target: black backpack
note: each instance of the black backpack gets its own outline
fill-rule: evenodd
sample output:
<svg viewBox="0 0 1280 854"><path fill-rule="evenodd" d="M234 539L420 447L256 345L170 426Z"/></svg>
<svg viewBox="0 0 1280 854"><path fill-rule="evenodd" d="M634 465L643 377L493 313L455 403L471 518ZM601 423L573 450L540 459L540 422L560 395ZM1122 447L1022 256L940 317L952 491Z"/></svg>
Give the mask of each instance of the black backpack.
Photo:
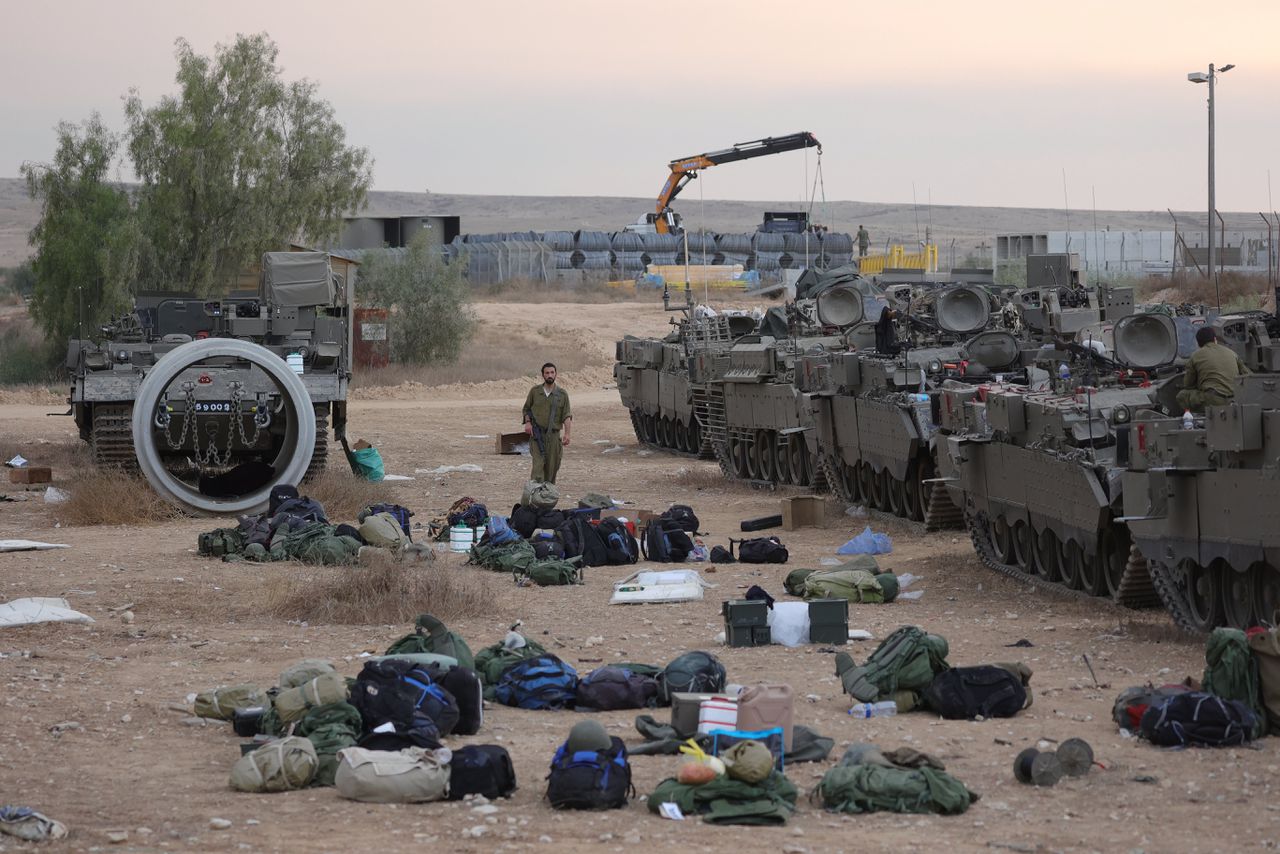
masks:
<svg viewBox="0 0 1280 854"><path fill-rule="evenodd" d="M539 561L548 560L565 560L565 546L558 537L539 537L529 541L533 547L535 556Z"/></svg>
<svg viewBox="0 0 1280 854"><path fill-rule="evenodd" d="M598 531L582 516L567 519L555 532L564 544L564 558L581 557L581 566L600 566L608 564L608 556L605 544Z"/></svg>
<svg viewBox="0 0 1280 854"><path fill-rule="evenodd" d="M652 708L657 705L658 683L656 678L636 673L623 667L603 666L589 673L579 681L576 696L576 708L603 711L627 709Z"/></svg>
<svg viewBox="0 0 1280 854"><path fill-rule="evenodd" d="M786 563L789 558L789 553L785 546L775 537L762 537L743 540L738 543L737 552L737 559L744 563L755 563L759 564L770 563Z"/></svg>
<svg viewBox="0 0 1280 854"><path fill-rule="evenodd" d="M1156 746L1237 746L1250 741L1257 725L1256 715L1245 705L1237 701L1223 699L1204 692L1188 692L1173 696L1150 706L1142 716L1140 724L1140 734Z"/></svg>
<svg viewBox="0 0 1280 854"><path fill-rule="evenodd" d="M699 519L689 505L674 504L668 509L659 515L662 520L674 522L680 529L689 534L698 533Z"/></svg>
<svg viewBox="0 0 1280 854"><path fill-rule="evenodd" d="M658 676L659 693L658 698L661 705L671 705L671 694L682 692L703 693L716 693L724 690L727 678L724 666L714 655L701 651L693 651L682 655L673 660Z"/></svg>
<svg viewBox="0 0 1280 854"><path fill-rule="evenodd" d="M635 563L639 560L639 550L635 540L624 523L615 518L604 518L595 527L605 546L608 565L621 565Z"/></svg>
<svg viewBox="0 0 1280 854"><path fill-rule="evenodd" d="M558 749L551 764L546 795L552 808L559 809L602 810L624 807L633 791L631 784L631 772L625 745L620 738L613 736L608 751L569 751L567 742Z"/></svg>
<svg viewBox="0 0 1280 854"><path fill-rule="evenodd" d="M458 719L452 730L452 734L465 735L472 735L480 731L483 721L483 684L478 674L472 669L456 665L445 668L437 664L431 666L429 672L433 679L454 697L459 715Z"/></svg>
<svg viewBox="0 0 1280 854"><path fill-rule="evenodd" d="M981 716L985 718L1014 716L1025 707L1027 696L1021 679L1009 670L991 665L952 668L937 674L923 693L923 698L928 707L946 719L971 719Z"/></svg>
<svg viewBox="0 0 1280 854"><path fill-rule="evenodd" d="M424 715L432 721L441 735L449 735L457 724L460 716L457 700L447 689L435 682L429 669L406 660L386 659L387 660L366 662L352 689L350 703L360 711L367 732L388 721L407 730L415 728L415 715Z"/></svg>
<svg viewBox="0 0 1280 854"><path fill-rule="evenodd" d="M407 748L416 747L433 750L441 747L439 732L432 720L419 712L413 717L411 725L407 727L387 721L376 731L367 731L357 742L357 746L370 750L397 751Z"/></svg>
<svg viewBox="0 0 1280 854"><path fill-rule="evenodd" d="M562 510L552 508L547 510L537 511L537 515L536 528L546 530L553 531L562 525L568 517Z"/></svg>
<svg viewBox="0 0 1280 854"><path fill-rule="evenodd" d="M715 563L733 563L737 562L731 550L719 545L712 547L709 557L710 562Z"/></svg>
<svg viewBox="0 0 1280 854"><path fill-rule="evenodd" d="M509 797L517 787L514 769L509 753L504 747L493 745L469 745L453 751L450 766L450 787L448 800L461 800L468 795L480 795L491 800L500 797Z"/></svg>
<svg viewBox="0 0 1280 854"><path fill-rule="evenodd" d="M272 487L269 494L269 500L267 516L274 516L277 512L281 504L291 499L295 499L299 497L299 493L296 486L281 483Z"/></svg>
<svg viewBox="0 0 1280 854"><path fill-rule="evenodd" d="M511 511L508 521L510 528L518 533L523 538L529 538L538 527L538 511L534 508L516 504Z"/></svg>
<svg viewBox="0 0 1280 854"><path fill-rule="evenodd" d="M692 539L675 521L658 519L650 522L646 528L641 543L643 555L648 560L656 562L684 562L694 547Z"/></svg>

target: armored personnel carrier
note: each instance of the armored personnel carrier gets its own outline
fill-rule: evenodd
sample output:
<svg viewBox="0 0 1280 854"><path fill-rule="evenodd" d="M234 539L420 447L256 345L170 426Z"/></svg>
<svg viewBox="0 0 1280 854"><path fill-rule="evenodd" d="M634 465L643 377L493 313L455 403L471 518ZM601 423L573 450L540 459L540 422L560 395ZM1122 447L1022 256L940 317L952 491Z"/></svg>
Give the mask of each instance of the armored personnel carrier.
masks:
<svg viewBox="0 0 1280 854"><path fill-rule="evenodd" d="M245 512L264 503L271 483L296 482L323 469L327 458L329 421L340 438L345 429L352 332L350 317L354 283L333 274L327 253L274 252L264 255L258 290L206 300L187 294L143 294L136 299L132 312L102 328L100 341L72 340L66 363L71 375L70 411L98 464L140 468L164 498L196 512Z"/></svg>
<svg viewBox="0 0 1280 854"><path fill-rule="evenodd" d="M1274 621L1280 606L1280 461L1280 343L1267 331L1269 316L1224 316L1218 323L1220 342L1233 348L1253 373L1240 378L1233 401L1185 420L1173 401L1174 387L1162 388L1156 398L1168 415L1152 407L1135 412L1121 447L1123 522L1138 550L1146 557L1154 586L1176 623L1202 633L1222 624L1242 628Z"/></svg>

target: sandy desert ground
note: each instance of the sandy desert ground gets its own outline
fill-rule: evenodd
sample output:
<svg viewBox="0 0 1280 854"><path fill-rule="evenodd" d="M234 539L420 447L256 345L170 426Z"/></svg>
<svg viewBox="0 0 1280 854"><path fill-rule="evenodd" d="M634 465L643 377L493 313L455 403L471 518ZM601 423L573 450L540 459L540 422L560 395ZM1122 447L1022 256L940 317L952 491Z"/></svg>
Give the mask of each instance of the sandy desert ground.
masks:
<svg viewBox="0 0 1280 854"><path fill-rule="evenodd" d="M196 535L215 524L199 518L129 527L70 527L35 493L17 493L17 503L0 503L0 537L20 536L69 544L69 550L0 555L0 597L61 596L96 620L91 625L49 624L0 631L0 802L29 804L70 825L70 838L39 850L252 851L632 851L662 849L813 851L1208 851L1270 848L1280 836L1275 739L1264 740L1257 749L1164 751L1122 736L1110 720L1112 699L1126 685L1198 676L1203 667L1202 640L1177 633L1162 612L1136 612L1035 591L981 568L961 532L932 533L876 515L870 522L895 540L882 565L921 576L922 600L851 608L851 624L880 638L909 623L948 637L953 665L1020 659L1033 668L1034 706L1013 719L949 723L924 712L868 721L849 718L829 650L817 646L731 649L716 645L721 601L757 583L782 598L782 578L792 568L816 565L865 524L833 507L828 527L779 534L792 552L788 565L703 567L710 588L703 601L668 605L609 607L610 585L630 568L591 568L584 586L529 589L445 555L429 572L480 575L493 600L490 613L451 622L475 649L496 642L514 622L582 672L612 660L666 661L687 649L708 649L722 658L733 682L789 682L799 698L795 718L837 741L826 763L789 765L788 774L806 795L852 741L930 750L983 798L962 816L831 815L803 796L789 825L774 829L723 828L656 818L638 798L625 810L599 814L555 813L542 801L547 762L579 714L490 708L481 734L452 743L501 743L511 751L521 787L492 817L472 813L469 803L377 807L344 801L331 788L255 796L229 791L226 773L240 752L228 725L191 726L181 708L188 693L243 680L271 685L282 668L300 657L329 657L348 676L358 672L362 654L380 652L410 627L400 623L345 625L286 622L267 615L263 602L273 574L295 571L278 565L227 564L195 555ZM427 520L467 494L502 512L516 501L528 472L528 458L495 455L491 435L514 428L526 381L504 381L474 386L442 386L356 400L350 432L378 445L392 473L475 462L483 472L426 476L389 486L388 494ZM780 495L722 481L714 464L649 451L638 446L605 371L592 369L568 378L576 424L560 480L566 503L587 491L604 492L644 509L688 502L699 513L711 545L737 534L739 520L776 511ZM562 323L581 331L583 346L605 348L620 332L659 332L667 319L650 305L496 305L483 309L495 322ZM65 461L77 457L75 429L54 402L0 404L0 455ZM1011 775L1012 758L1025 747L1075 736L1089 740L1101 764L1087 776L1045 790L1022 786ZM635 788L642 797L676 768L673 757L638 757L633 760ZM633 711L598 715L612 733L634 742ZM874 646L864 642L845 647L861 661ZM36 850L1 838L0 850ZM60 467L55 482L67 487L73 473ZM124 843L110 845L111 831L126 831ZM228 819L229 829L211 829L212 818Z"/></svg>

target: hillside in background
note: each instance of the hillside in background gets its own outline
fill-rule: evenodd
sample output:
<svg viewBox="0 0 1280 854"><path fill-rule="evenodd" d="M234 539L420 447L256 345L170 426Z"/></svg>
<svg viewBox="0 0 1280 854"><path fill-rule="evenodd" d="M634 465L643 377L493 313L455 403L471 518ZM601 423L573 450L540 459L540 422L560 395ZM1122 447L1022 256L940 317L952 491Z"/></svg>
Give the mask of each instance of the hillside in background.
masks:
<svg viewBox="0 0 1280 854"><path fill-rule="evenodd" d="M1171 230L1172 222L1166 211L1064 211L1060 209L921 205L842 201L816 205L812 218L835 231L855 231L859 224L866 224L875 246L890 242L913 244L930 230L945 265L954 242L957 264L997 233L1092 229L1096 217L1097 227L1118 230ZM376 191L371 194L367 212L371 215L437 214L460 216L465 233L564 229L618 230L653 208L653 199L615 197L503 196ZM683 200L675 205L689 229L734 233L755 230L765 210L795 210L797 202L699 200ZM0 179L0 266L13 266L30 254L25 237L39 216L39 206L28 198L21 179ZM1192 222L1204 214L1180 213L1178 219ZM1239 218L1251 229L1258 228L1243 213Z"/></svg>

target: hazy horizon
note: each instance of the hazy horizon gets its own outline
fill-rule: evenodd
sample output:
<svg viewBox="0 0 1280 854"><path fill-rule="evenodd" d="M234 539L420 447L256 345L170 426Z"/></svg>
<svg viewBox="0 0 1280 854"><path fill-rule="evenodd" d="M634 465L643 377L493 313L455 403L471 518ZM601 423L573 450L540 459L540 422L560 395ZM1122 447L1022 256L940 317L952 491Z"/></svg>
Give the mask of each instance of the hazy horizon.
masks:
<svg viewBox="0 0 1280 854"><path fill-rule="evenodd" d="M1280 61L1267 44L1280 23L1280 3L1251 0L1219 7L1207 18L1196 3L1115 4L1094 0L1054 7L998 1L964 5L907 0L888 9L827 2L796 9L763 2L710 2L683 16L576 0L468 7L392 2L357 18L348 4L230 1L215 6L70 0L55 15L26 4L6 10L13 42L0 58L7 132L0 140L0 173L17 174L20 163L51 158L58 120L80 121L97 109L111 128L122 129L121 97L134 87L147 104L174 90L174 39L184 37L202 54L242 33L265 31L277 42L286 79L312 78L347 129L349 140L372 151L376 189L466 195L653 198L672 159L760 137L809 129L823 142L822 185L827 199L900 204L1123 210L1204 209L1206 190L1206 87L1187 83L1186 74L1214 62L1239 66L1219 80L1217 103L1217 204L1221 210L1272 210L1269 172L1280 164L1270 141L1280 136ZM684 200L775 200L799 203L820 197L814 154L796 152L708 170L684 191Z"/></svg>

